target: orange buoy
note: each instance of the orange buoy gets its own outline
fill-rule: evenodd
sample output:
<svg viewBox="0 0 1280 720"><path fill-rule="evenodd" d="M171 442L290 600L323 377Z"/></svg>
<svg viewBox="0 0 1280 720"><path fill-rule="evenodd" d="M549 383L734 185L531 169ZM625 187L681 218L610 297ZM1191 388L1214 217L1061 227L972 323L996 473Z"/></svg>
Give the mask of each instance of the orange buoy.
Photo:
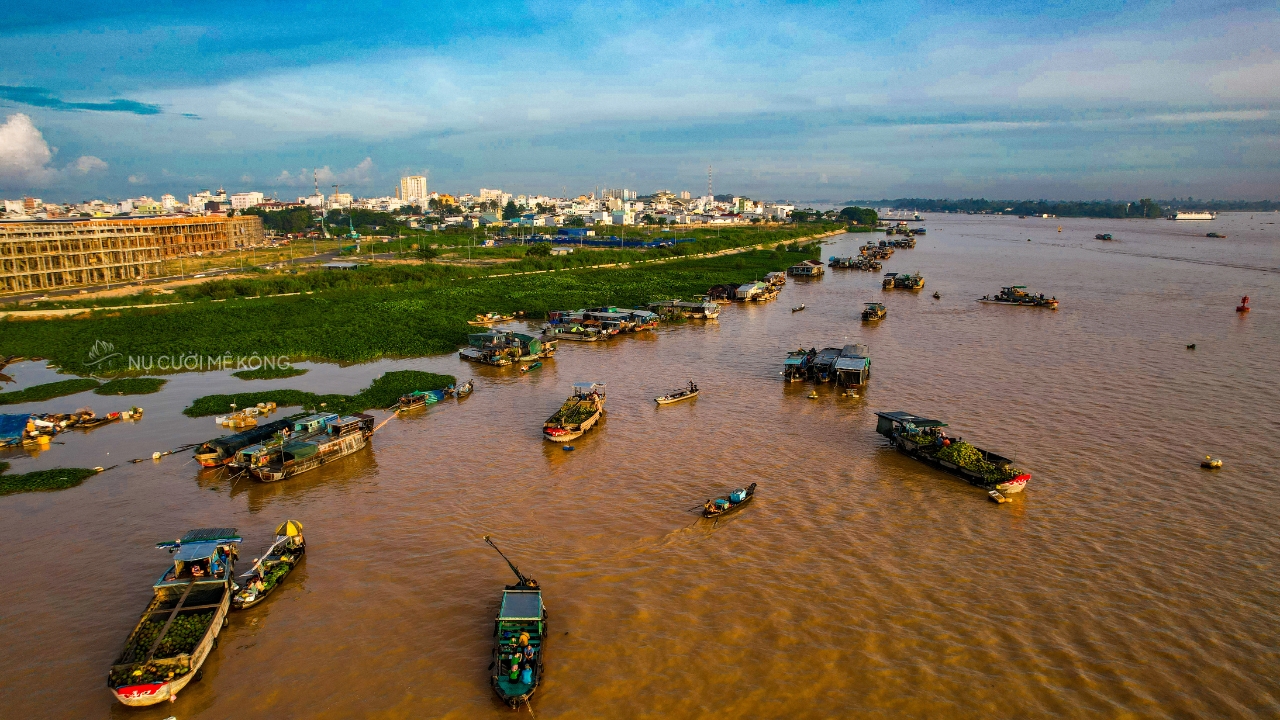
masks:
<svg viewBox="0 0 1280 720"><path fill-rule="evenodd" d="M1241 313L1245 312L1249 312L1251 309L1248 304L1250 299L1247 295L1241 298L1241 304L1237 306L1236 311Z"/></svg>

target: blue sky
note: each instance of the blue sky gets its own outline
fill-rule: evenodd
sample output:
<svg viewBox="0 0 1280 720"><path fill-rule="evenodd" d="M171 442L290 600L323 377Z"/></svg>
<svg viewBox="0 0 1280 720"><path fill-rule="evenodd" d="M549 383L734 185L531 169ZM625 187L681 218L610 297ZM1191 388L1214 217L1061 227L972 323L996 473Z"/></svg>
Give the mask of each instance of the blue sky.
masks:
<svg viewBox="0 0 1280 720"><path fill-rule="evenodd" d="M770 199L829 200L910 196L1031 198L1280 198L1280 7L1274 2L864 2L352 3L327 0L218 4L75 1L45 4L19 0L0 9L0 195L70 199L187 193L205 187L257 189L289 199L305 193L317 168L326 191L336 182L358 194L388 194L401 173L430 171L432 189L457 192L489 187L541 193L583 192L597 186L703 191L707 165L715 166L716 190Z"/></svg>

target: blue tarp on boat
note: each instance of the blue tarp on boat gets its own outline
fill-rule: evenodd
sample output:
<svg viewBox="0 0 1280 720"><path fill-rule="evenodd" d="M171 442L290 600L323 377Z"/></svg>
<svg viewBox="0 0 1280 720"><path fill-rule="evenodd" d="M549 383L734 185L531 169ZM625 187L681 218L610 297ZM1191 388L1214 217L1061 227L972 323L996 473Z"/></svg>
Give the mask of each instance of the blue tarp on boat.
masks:
<svg viewBox="0 0 1280 720"><path fill-rule="evenodd" d="M9 443L21 441L27 423L31 416L30 414L0 414L0 443Z"/></svg>

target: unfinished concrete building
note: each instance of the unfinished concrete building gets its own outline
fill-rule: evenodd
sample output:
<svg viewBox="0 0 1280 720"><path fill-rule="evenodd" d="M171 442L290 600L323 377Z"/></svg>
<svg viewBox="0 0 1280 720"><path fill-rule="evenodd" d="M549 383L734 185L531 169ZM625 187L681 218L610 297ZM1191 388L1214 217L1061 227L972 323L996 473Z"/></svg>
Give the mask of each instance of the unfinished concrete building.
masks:
<svg viewBox="0 0 1280 720"><path fill-rule="evenodd" d="M110 283L125 283L165 276L165 258L214 253L259 245L263 239L261 218L255 216L227 217L191 217L123 218L81 220L0 222L0 293L42 291Z"/></svg>

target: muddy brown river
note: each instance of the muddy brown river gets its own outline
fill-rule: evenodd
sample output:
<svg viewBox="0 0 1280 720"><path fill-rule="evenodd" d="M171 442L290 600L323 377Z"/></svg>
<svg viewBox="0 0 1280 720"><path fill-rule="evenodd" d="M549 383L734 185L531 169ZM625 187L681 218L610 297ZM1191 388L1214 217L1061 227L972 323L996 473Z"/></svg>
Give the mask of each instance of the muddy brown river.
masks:
<svg viewBox="0 0 1280 720"><path fill-rule="evenodd" d="M508 717L487 684L492 622L509 569L480 539L488 533L543 590L550 617L546 678L532 702L537 717L1243 717L1280 715L1277 512L1280 417L1280 214L1239 213L1206 223L928 216L916 250L898 250L884 269L924 273L924 292L882 291L879 273L832 269L820 280L790 283L772 304L726 307L718 322L692 322L602 344L563 344L557 356L533 373L473 366L448 356L340 367L316 364L299 379L247 382L219 373L177 375L160 394L125 399L83 394L4 411L147 408L144 420L64 435L40 456L11 455L12 473L61 466L107 466L220 434L211 418L187 419L179 411L200 394L279 387L352 393L388 369L427 369L475 378L475 394L394 419L358 455L272 486L199 470L188 454L118 467L70 490L0 497L0 714L12 718ZM105 687L107 671L170 557L152 545L198 526L235 526L243 533L242 572L287 517L304 522L309 551L301 567L263 605L233 615L203 673L174 703L140 710L118 706ZM904 410L949 421L951 433L1013 458L1034 477L1012 504L995 505L983 491L898 455L874 431L876 410ZM787 350L865 342L874 361L870 387L858 398L779 378ZM540 438L540 426L578 379L608 383L607 419L567 451ZM710 496L757 481L753 505L715 524L687 511ZM1059 298L1057 311L981 305L974 299L1016 282ZM652 398L693 378L703 390L694 401L657 408ZM6 369L21 387L57 378L39 362ZM862 301L886 303L889 317L872 327L858 321ZM822 256L851 254L863 235L835 237ZM1205 453L1224 458L1219 472L1198 467ZM1252 296L1252 313L1234 312L1241 295Z"/></svg>

